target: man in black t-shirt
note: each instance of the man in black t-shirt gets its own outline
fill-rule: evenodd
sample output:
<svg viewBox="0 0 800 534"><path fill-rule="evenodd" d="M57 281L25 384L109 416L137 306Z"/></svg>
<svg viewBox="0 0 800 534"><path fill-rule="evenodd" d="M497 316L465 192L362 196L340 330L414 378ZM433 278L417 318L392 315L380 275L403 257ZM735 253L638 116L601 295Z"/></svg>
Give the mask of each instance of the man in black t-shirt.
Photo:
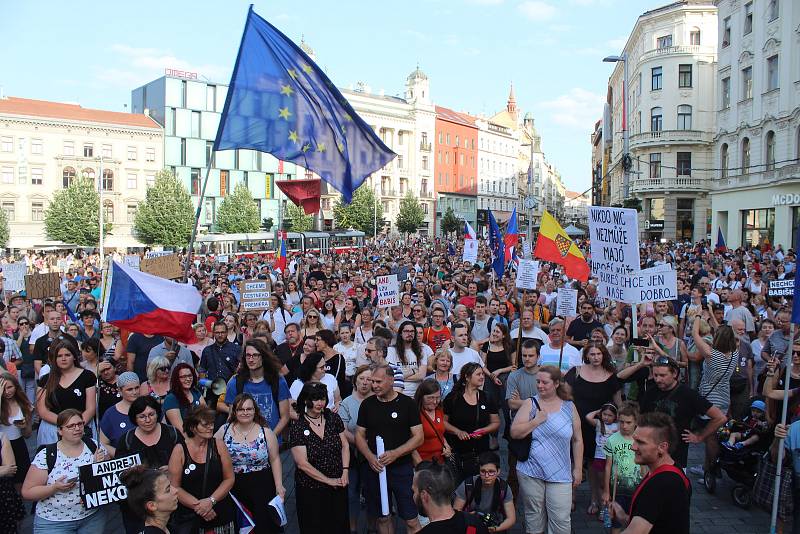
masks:
<svg viewBox="0 0 800 534"><path fill-rule="evenodd" d="M295 365L290 365L294 358L299 356L302 352L303 340L300 336L299 326L294 323L287 323L284 328L285 341L278 345L276 351L276 355L282 364L286 369L285 377L287 384L291 384L296 378L296 373L299 367L299 357L296 361Z"/></svg>
<svg viewBox="0 0 800 534"><path fill-rule="evenodd" d="M420 514L430 519L430 523L420 530L417 534L459 534L466 533L468 527L473 527L474 534L488 534L488 530L474 517L453 509L451 503L454 486L452 475L443 466L431 465L420 468L414 476L413 485L413 497Z"/></svg>
<svg viewBox="0 0 800 534"><path fill-rule="evenodd" d="M362 467L361 474L365 483L365 491L368 517L378 517L378 532L391 532L391 516L382 513L378 477L378 473L386 469L388 491L393 494L397 505L397 512L412 533L419 529L418 512L412 496L413 468L410 454L424 442L423 432L417 404L410 398L393 390L394 374L389 364L378 364L372 369L371 380L374 395L364 400L359 409L355 439L357 448L367 461ZM376 437L383 438L385 453L377 455Z"/></svg>
<svg viewBox="0 0 800 534"><path fill-rule="evenodd" d="M637 427L633 435L633 448L635 463L648 467L649 474L642 480L633 495L629 515L618 502L613 502L611 508L611 516L628 527L622 532L658 534L688 534L690 530L690 509L691 485L689 481L670 455L670 450L678 441L677 432L671 418L661 413L648 413L640 416Z"/></svg>
<svg viewBox="0 0 800 534"><path fill-rule="evenodd" d="M48 352L52 341L62 334L61 329L62 321L59 313L51 309L45 313L45 321L48 328L48 332L37 339L33 347L33 355L35 375L38 380L42 366L48 361Z"/></svg>
<svg viewBox="0 0 800 534"><path fill-rule="evenodd" d="M147 371L147 365L150 352L155 346L162 344L164 340L163 336L159 335L132 333L129 337L126 347L127 357L127 364L128 370L136 373L142 383L148 380Z"/></svg>
<svg viewBox="0 0 800 534"><path fill-rule="evenodd" d="M570 323L566 333L568 343L580 349L584 348L588 343L591 337L591 332L596 328L601 328L604 326L596 319L594 305L587 300L580 304L580 315Z"/></svg>

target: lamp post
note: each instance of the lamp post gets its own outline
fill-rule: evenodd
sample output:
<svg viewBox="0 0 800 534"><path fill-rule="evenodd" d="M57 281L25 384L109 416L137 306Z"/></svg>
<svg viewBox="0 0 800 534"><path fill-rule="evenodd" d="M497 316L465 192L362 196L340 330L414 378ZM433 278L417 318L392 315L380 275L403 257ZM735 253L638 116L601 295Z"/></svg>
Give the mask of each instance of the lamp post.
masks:
<svg viewBox="0 0 800 534"><path fill-rule="evenodd" d="M99 202L100 206L99 221L99 266L101 273L104 266L104 208L103 201L104 203L103 192L104 186L103 182L104 178L103 155L101 154L99 158L99 170L100 168L99 176Z"/></svg>
<svg viewBox="0 0 800 534"><path fill-rule="evenodd" d="M627 103L628 91L628 57L625 51L623 54L618 56L608 56L603 58L603 62L615 63L619 62L623 62L623 79L622 102L622 121L623 143L622 163L623 171L623 192L626 199L629 197L629 176L632 163L630 159L629 150L628 116L628 107Z"/></svg>

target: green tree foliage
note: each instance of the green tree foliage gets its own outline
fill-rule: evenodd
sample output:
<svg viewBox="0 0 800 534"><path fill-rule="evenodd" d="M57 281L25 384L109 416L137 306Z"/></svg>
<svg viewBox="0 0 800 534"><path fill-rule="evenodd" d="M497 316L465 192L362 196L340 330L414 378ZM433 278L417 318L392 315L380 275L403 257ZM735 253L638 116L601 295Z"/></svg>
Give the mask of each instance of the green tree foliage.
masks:
<svg viewBox="0 0 800 534"><path fill-rule="evenodd" d="M73 181L69 187L54 193L52 199L45 212L45 228L48 238L80 246L96 246L99 242L99 196L93 180L80 178ZM104 221L104 234L108 234L113 227L108 221Z"/></svg>
<svg viewBox="0 0 800 534"><path fill-rule="evenodd" d="M243 183L238 183L232 193L223 198L218 210L217 217L217 224L221 232L226 233L252 233L257 232L260 228L260 215L258 206L254 202L253 197L248 187Z"/></svg>
<svg viewBox="0 0 800 534"><path fill-rule="evenodd" d="M458 234L461 229L463 229L463 221L457 218L452 207L448 207L442 219L440 224L442 232L446 234L454 233Z"/></svg>
<svg viewBox="0 0 800 534"><path fill-rule="evenodd" d="M10 235L8 218L5 211L0 210L0 247L4 248L7 245Z"/></svg>
<svg viewBox="0 0 800 534"><path fill-rule="evenodd" d="M424 222L425 214L421 205L418 199L412 195L410 189L401 201L399 210L396 221L397 230L402 233L409 234L417 233L419 226Z"/></svg>
<svg viewBox="0 0 800 534"><path fill-rule="evenodd" d="M335 224L337 228L351 228L362 231L368 236L373 236L375 233L375 220L376 198L372 189L365 183L354 192L353 198L350 204L344 204L340 199L336 204L333 211ZM380 222L383 217L383 209L380 203L377 203L377 219L380 228Z"/></svg>
<svg viewBox="0 0 800 534"><path fill-rule="evenodd" d="M163 170L156 174L154 185L147 190L145 201L139 204L135 218L134 225L137 239L148 245L159 245L178 248L187 246L192 233L195 217L194 210L189 192L183 183L168 170Z"/></svg>
<svg viewBox="0 0 800 534"><path fill-rule="evenodd" d="M310 215L306 215L302 207L296 205L290 201L286 203L285 222L289 222L289 229L294 232L303 232L311 230L313 225L313 217Z"/></svg>

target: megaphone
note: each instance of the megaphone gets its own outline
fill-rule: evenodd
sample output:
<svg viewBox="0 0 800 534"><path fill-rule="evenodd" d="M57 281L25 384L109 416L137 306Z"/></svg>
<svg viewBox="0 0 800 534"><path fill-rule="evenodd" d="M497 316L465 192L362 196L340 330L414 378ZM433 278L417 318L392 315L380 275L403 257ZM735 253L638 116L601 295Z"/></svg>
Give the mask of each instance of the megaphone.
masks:
<svg viewBox="0 0 800 534"><path fill-rule="evenodd" d="M201 378L198 382L200 387L205 390L210 389L213 394L218 396L223 394L226 390L227 386L226 381L222 378L218 378L212 381L212 380L205 378Z"/></svg>

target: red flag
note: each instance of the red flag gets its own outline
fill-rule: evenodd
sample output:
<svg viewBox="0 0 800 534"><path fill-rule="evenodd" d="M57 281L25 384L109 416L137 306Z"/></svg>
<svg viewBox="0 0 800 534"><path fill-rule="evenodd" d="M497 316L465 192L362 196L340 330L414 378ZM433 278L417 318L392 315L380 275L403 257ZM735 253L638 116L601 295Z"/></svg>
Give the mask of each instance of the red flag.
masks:
<svg viewBox="0 0 800 534"><path fill-rule="evenodd" d="M312 214L320 211L321 183L321 179L304 179L302 180L291 180L275 181L275 183L280 189L295 205L300 206L304 209L305 214Z"/></svg>

